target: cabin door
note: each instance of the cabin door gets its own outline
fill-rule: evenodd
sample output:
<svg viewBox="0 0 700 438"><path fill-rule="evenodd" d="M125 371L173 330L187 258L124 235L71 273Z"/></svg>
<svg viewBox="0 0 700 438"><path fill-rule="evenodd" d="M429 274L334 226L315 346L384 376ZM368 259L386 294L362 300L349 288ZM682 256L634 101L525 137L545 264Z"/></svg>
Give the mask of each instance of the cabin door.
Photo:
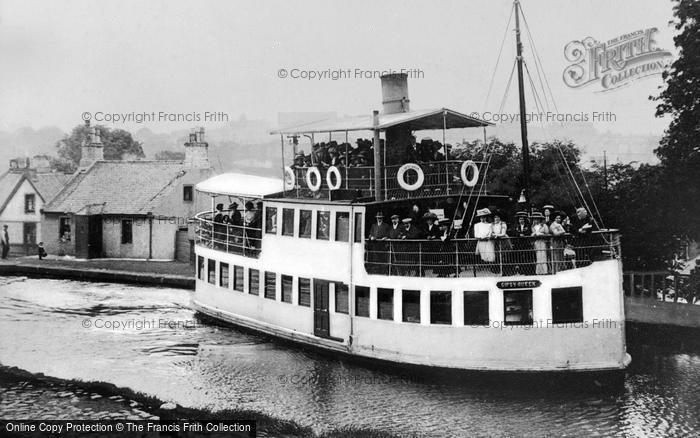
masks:
<svg viewBox="0 0 700 438"><path fill-rule="evenodd" d="M329 303L329 282L322 280L314 280L314 294L313 298L314 314L314 334L319 337L330 338Z"/></svg>

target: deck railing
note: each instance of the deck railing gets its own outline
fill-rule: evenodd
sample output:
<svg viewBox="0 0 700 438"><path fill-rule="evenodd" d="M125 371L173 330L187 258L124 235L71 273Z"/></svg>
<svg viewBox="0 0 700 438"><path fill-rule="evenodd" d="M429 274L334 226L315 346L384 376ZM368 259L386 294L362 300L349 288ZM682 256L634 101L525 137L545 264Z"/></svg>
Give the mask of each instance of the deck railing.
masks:
<svg viewBox="0 0 700 438"><path fill-rule="evenodd" d="M255 258L259 257L261 249L261 239L262 237L261 228L242 225L235 225L228 223L216 222L213 220L214 214L211 212L203 212L195 215L195 244L205 247L210 248L229 253L238 254ZM231 211L224 211L224 215L229 215Z"/></svg>
<svg viewBox="0 0 700 438"><path fill-rule="evenodd" d="M461 179L461 173L462 161L438 161L418 163L424 175L424 181L419 189L412 191L408 191L401 187L397 178L401 165L384 166L382 191L385 199L397 199L424 198L445 195L458 195L462 193L478 192L483 182L483 175L482 162L476 162L480 169L480 176L475 187L465 187ZM348 190L359 191L362 196L372 196L375 185L374 167L369 166L359 167L338 167L341 177L340 190ZM329 167L318 166L321 177L321 185L319 190L314 192L307 186L306 177L309 167L297 167L293 169L295 174L296 188L288 192L292 193L296 192L303 197L329 197L329 188L326 179ZM409 171L405 176L406 183L413 184L417 178L417 173Z"/></svg>
<svg viewBox="0 0 700 438"><path fill-rule="evenodd" d="M645 272L635 271L624 272L623 288L626 296L644 298L657 301L670 302L685 304L695 304L700 302L700 286L697 279L687 275L682 275L676 272L670 271L647 271Z"/></svg>
<svg viewBox="0 0 700 438"><path fill-rule="evenodd" d="M600 231L581 236L570 235L480 240L471 238L445 240L393 240L367 241L365 245L365 266L368 273L382 275L424 277L466 277L487 276L548 275L566 270L588 266L596 261L620 258L620 244L618 231Z"/></svg>

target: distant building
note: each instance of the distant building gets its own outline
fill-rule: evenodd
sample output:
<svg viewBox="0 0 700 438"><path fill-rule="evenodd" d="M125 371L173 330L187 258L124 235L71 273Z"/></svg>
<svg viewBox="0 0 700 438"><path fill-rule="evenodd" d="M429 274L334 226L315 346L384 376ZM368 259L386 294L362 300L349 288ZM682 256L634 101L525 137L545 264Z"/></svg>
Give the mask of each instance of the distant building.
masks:
<svg viewBox="0 0 700 438"><path fill-rule="evenodd" d="M50 203L44 207L43 223L45 248L49 254L70 255L83 259L105 257L189 261L192 244L192 230L188 229L189 221L209 200L198 203L194 189L195 184L213 175L208 156L208 144L204 140L204 129L191 133L185 147L185 159L180 161L104 161L103 148L98 131L92 128L82 148L82 156L78 170Z"/></svg>
<svg viewBox="0 0 700 438"><path fill-rule="evenodd" d="M50 168L50 157L43 155L38 155L31 158L19 158L10 160L10 169L0 176L0 225L7 225L11 248L11 254L18 255L33 254L36 250L36 244L43 239L41 223L41 210L60 190L70 177L70 174L52 172Z"/></svg>

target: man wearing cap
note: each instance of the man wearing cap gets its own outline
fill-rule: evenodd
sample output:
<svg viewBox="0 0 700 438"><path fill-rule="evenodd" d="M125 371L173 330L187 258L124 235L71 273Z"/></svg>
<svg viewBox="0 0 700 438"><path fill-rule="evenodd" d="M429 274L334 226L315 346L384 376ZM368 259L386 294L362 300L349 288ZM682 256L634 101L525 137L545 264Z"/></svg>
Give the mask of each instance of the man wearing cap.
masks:
<svg viewBox="0 0 700 438"><path fill-rule="evenodd" d="M391 239L400 239L403 231L403 227L400 225L399 220L400 219L398 215L395 214L391 216L391 222L392 222L390 226L389 237Z"/></svg>
<svg viewBox="0 0 700 438"><path fill-rule="evenodd" d="M371 225L369 236L369 240L384 240L389 238L391 230L391 226L383 222L383 212L378 212L375 217L377 222Z"/></svg>
<svg viewBox="0 0 700 438"><path fill-rule="evenodd" d="M420 229L412 224L413 220L410 218L405 218L402 220L404 227L404 229L401 235L401 239L408 240L414 240L423 238L423 235Z"/></svg>

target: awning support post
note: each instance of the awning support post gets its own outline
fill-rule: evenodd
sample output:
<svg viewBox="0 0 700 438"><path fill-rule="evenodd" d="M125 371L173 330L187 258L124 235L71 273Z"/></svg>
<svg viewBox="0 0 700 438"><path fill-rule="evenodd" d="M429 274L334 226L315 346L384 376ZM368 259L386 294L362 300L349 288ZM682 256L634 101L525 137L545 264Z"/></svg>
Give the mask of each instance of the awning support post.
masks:
<svg viewBox="0 0 700 438"><path fill-rule="evenodd" d="M374 130L373 128L374 167L374 177L375 181L374 188L374 196L376 201L382 201L382 186L383 184L381 180L382 176L381 169L380 138L380 132L378 128L379 124L379 111L374 110L372 116Z"/></svg>

